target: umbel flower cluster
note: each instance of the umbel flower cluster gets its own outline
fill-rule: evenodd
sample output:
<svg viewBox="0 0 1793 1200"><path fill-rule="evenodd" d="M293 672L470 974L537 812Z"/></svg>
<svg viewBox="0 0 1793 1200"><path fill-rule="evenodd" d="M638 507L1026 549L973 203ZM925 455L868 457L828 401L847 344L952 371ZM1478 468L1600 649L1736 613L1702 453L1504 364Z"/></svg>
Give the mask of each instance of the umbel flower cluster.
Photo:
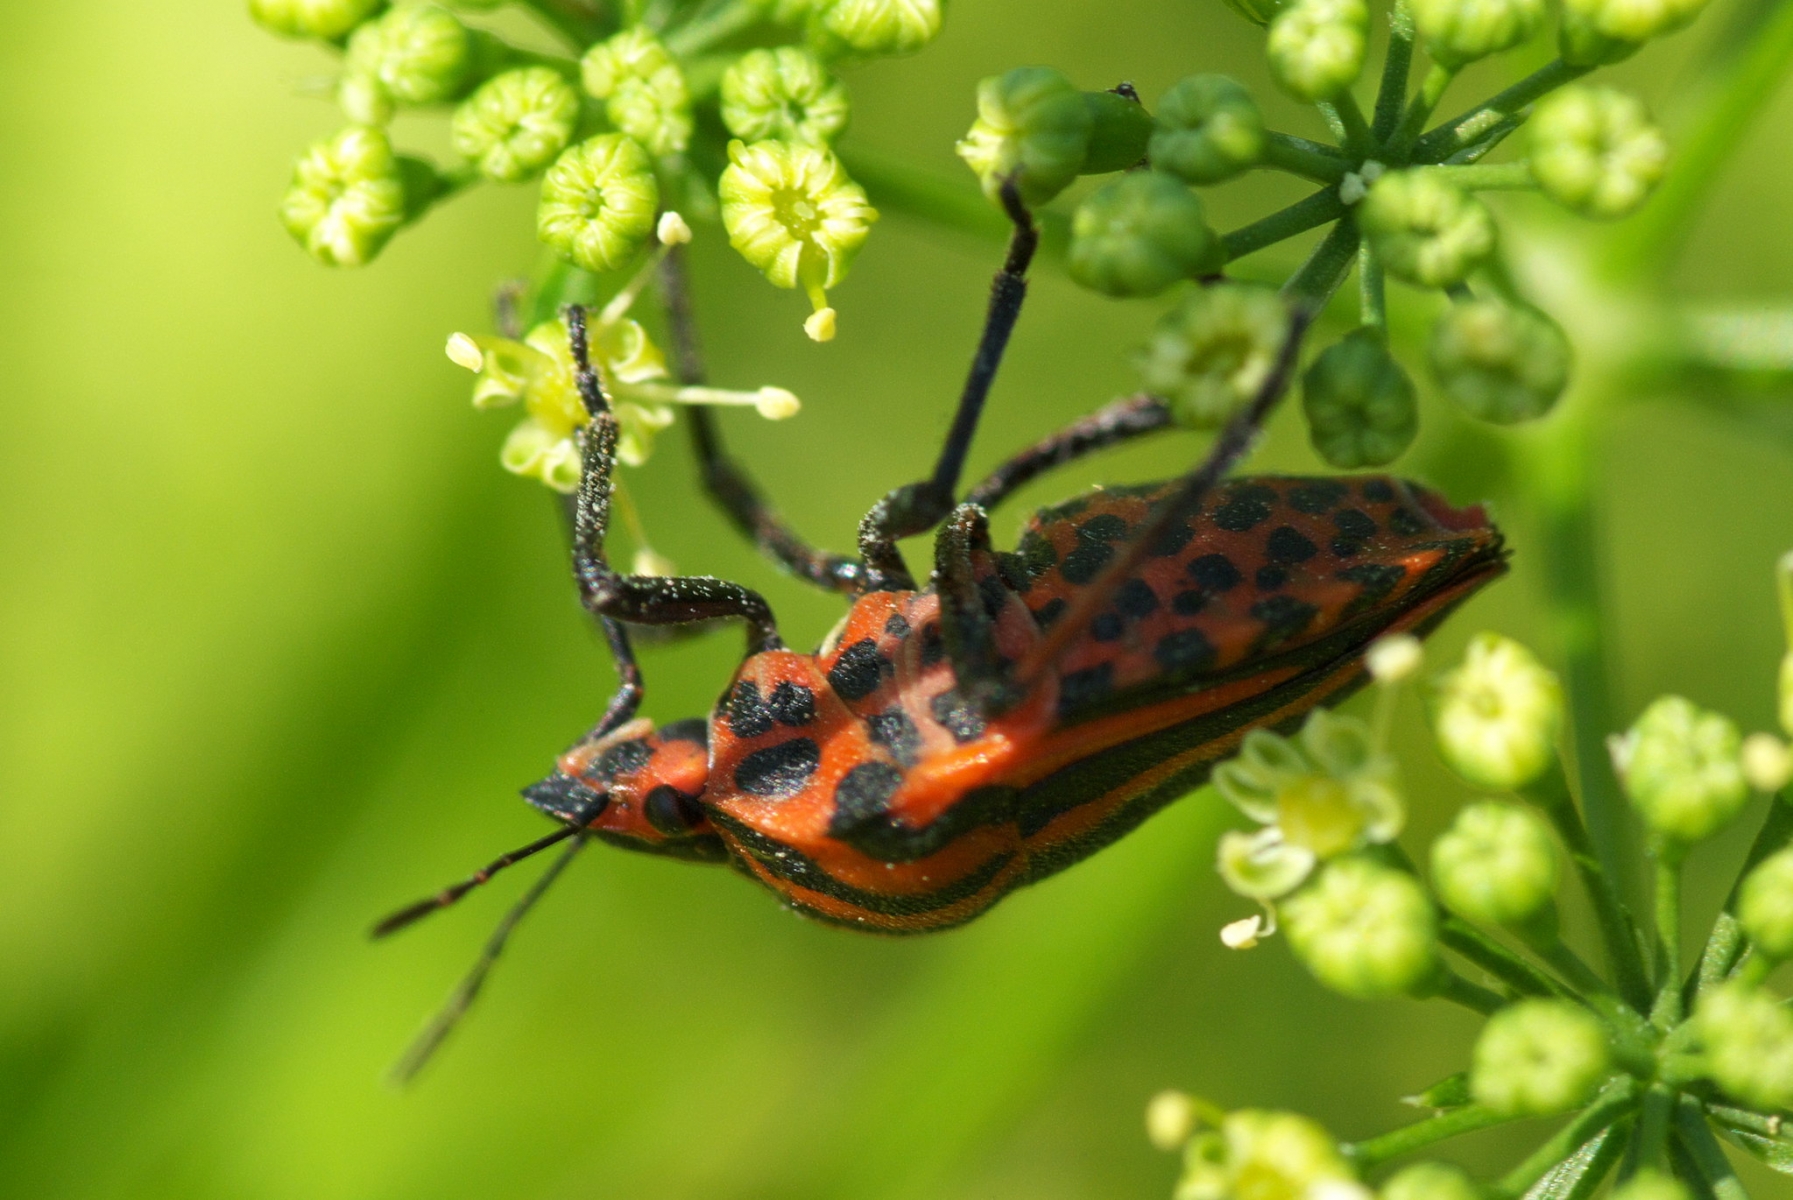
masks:
<svg viewBox="0 0 1793 1200"><path fill-rule="evenodd" d="M1431 681L1429 714L1439 756L1482 797L1464 806L1418 865L1395 844L1407 806L1385 739L1399 687L1421 670L1419 643L1403 635L1374 646L1365 663L1379 690L1372 722L1315 712L1294 738L1258 730L1213 776L1216 789L1260 828L1223 837L1218 868L1228 886L1266 911L1222 930L1227 944L1244 949L1277 932L1322 985L1353 998L1438 997L1487 1016L1468 1067L1411 1099L1433 1115L1390 1133L1346 1145L1298 1113L1224 1110L1177 1091L1153 1099L1146 1120L1154 1143L1185 1156L1177 1200L1315 1199L1452 1200L1588 1197L1614 1172L1622 1200L1742 1197L1720 1139L1793 1173L1793 1068L1793 1009L1764 985L1774 967L1793 958L1793 756L1777 734L1742 736L1733 720L1674 695L1655 700L1610 744L1612 767L1646 835L1654 879L1650 920L1636 921L1615 873L1594 849L1556 750L1566 715L1560 682L1523 644L1487 632L1472 639L1463 660ZM1681 865L1689 850L1729 826L1758 794L1770 796L1768 816L1697 963L1682 963ZM1551 1116L1560 1123L1527 1158L1498 1180L1475 1181L1454 1166L1428 1160L1383 1170L1446 1138L1510 1121ZM1572 875L1598 918L1602 971L1563 940L1557 896ZM1780 580L1793 645L1793 555ZM1782 686L1782 711L1793 705L1793 687ZM1793 680L1793 651L1782 674Z"/></svg>

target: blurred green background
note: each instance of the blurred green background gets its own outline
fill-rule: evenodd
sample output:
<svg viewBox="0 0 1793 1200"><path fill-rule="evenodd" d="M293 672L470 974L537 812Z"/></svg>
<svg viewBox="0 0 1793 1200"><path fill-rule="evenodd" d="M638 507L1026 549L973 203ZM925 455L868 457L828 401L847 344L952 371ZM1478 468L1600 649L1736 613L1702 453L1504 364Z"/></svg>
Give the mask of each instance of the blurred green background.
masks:
<svg viewBox="0 0 1793 1200"><path fill-rule="evenodd" d="M329 61L252 28L237 2L113 3L13 5L0 51L0 380L0 1194L36 1197L1144 1197L1168 1195L1175 1164L1145 1145L1139 1114L1151 1091L1178 1084L1229 1105L1299 1106L1354 1138L1410 1119L1394 1100L1459 1067L1476 1023L1438 1004L1357 1004L1320 992L1274 943L1249 955L1223 951L1215 930L1248 910L1212 878L1212 839L1228 818L1208 794L1173 807L1120 845L955 933L891 942L807 924L732 874L598 849L587 853L522 932L475 1014L416 1088L394 1092L381 1074L468 962L519 879L386 946L363 941L369 918L540 832L514 794L600 711L613 677L569 586L559 519L543 490L496 468L507 421L468 408L468 378L441 355L448 331L488 329L491 288L533 265L532 189L480 189L402 235L372 270L330 273L303 257L271 216L294 154L337 122L306 90ZM818 540L845 547L862 508L929 462L967 360L997 247L888 216L840 293L839 341L807 344L797 297L770 289L703 226L694 249L698 304L717 382L790 386L807 401L800 419L775 426L730 413L727 430L789 517ZM1623 715L1670 688L1766 727L1779 637L1768 566L1793 540L1793 446L1643 395L1601 446L1601 518ZM1088 88L1131 78L1150 100L1184 72L1220 68L1262 84L1259 35L1213 0L957 0L942 41L920 57L856 70L853 145L906 154L949 173L977 77L1026 61L1058 63ZM1160 305L1101 301L1042 270L973 464L981 466L1133 384L1128 359ZM1746 302L1793 298L1793 91L1782 90L1724 176L1670 283L1676 294ZM798 645L819 637L840 610L761 565L697 498L678 432L631 482L659 548L682 565L763 588ZM645 650L649 715L668 720L705 711L740 652L736 632ZM1403 465L1466 499L1503 497L1497 437L1465 434L1428 399L1426 440ZM1516 571L1457 617L1435 643L1438 663L1479 626L1546 641L1522 517L1509 512ZM1060 475L1026 499L1177 471L1200 443L1178 436ZM1698 28L1619 72L1672 119L1684 61L1724 20L1721 0ZM1425 750L1411 706L1404 718L1418 844L1462 799ZM1215 223L1233 226L1297 187L1265 178L1219 192ZM1544 1134L1527 1127L1463 1144L1465 1162L1492 1168ZM1258 467L1315 466L1287 414ZM1737 839L1705 851L1708 904ZM1506 199L1512 222L1547 219L1533 200ZM426 148L440 132L420 121L399 133ZM1505 64L1452 93L1470 100Z"/></svg>

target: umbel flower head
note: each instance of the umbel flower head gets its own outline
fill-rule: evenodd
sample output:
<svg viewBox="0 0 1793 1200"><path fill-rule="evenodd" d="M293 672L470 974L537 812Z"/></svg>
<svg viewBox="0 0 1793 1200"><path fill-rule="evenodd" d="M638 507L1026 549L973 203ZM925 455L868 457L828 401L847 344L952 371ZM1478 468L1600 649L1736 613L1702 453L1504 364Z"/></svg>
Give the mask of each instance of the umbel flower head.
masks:
<svg viewBox="0 0 1793 1200"><path fill-rule="evenodd" d="M1289 332L1289 309L1274 289L1259 284L1223 282L1191 292L1177 307L1161 317L1138 362L1145 388L1168 398L1178 423L1195 428L1217 427L1255 396L1269 376Z"/></svg>
<svg viewBox="0 0 1793 1200"><path fill-rule="evenodd" d="M1767 857L1743 879L1738 893L1737 918L1757 951L1773 962L1793 958L1793 847Z"/></svg>
<svg viewBox="0 0 1793 1200"><path fill-rule="evenodd" d="M800 47L749 50L724 72L720 86L720 115L731 134L750 143L770 139L827 146L846 128L851 109L846 89L815 56Z"/></svg>
<svg viewBox="0 0 1793 1200"><path fill-rule="evenodd" d="M1417 398L1413 384L1377 330L1362 327L1321 353L1302 376L1302 401L1313 446L1329 464L1347 470L1390 463L1413 442L1418 430Z"/></svg>
<svg viewBox="0 0 1793 1200"><path fill-rule="evenodd" d="M280 217L287 230L316 260L331 266L361 266L372 260L408 218L408 202L404 175L385 133L378 128L350 127L326 141L313 145L295 164L293 180L281 204Z"/></svg>
<svg viewBox="0 0 1793 1200"><path fill-rule="evenodd" d="M1208 225L1201 199L1177 177L1159 170L1132 171L1108 182L1080 203L1073 217L1069 267L1075 281L1110 296L1151 296L1159 293L1176 281L1218 270L1225 259L1220 240Z"/></svg>
<svg viewBox="0 0 1793 1200"><path fill-rule="evenodd" d="M1270 69L1277 82L1298 99L1311 102L1328 99L1352 85L1362 70L1367 42L1368 9L1363 0L1287 0L1269 23L1267 47Z"/></svg>
<svg viewBox="0 0 1793 1200"><path fill-rule="evenodd" d="M1706 1074L1730 1094L1746 1103L1769 1111L1793 1107L1793 1011L1768 992L1735 980L1711 988L1700 996L1692 1023L1699 1043Z"/></svg>
<svg viewBox="0 0 1793 1200"><path fill-rule="evenodd" d="M826 290L839 284L877 217L862 188L853 183L834 154L820 147L772 140L748 145L736 139L729 144L730 163L719 180L722 216L732 246L778 288L803 287L814 309L804 328L814 341L828 341L834 335L834 311L827 303Z"/></svg>
<svg viewBox="0 0 1793 1200"><path fill-rule="evenodd" d="M1156 112L1156 128L1149 141L1149 155L1153 164L1195 185L1211 185L1231 179L1257 163L1262 157L1265 139L1262 114L1247 88L1225 75L1204 74L1187 77L1173 86L1160 100Z"/></svg>
<svg viewBox="0 0 1793 1200"><path fill-rule="evenodd" d="M1436 171L1418 169L1386 172L1373 183L1358 209L1358 219L1390 275L1425 287L1447 287L1462 281L1494 251L1495 223L1482 202L1452 184Z"/></svg>
<svg viewBox="0 0 1793 1200"><path fill-rule="evenodd" d="M1322 984L1349 997L1371 999L1410 993L1434 981L1438 971L1436 913L1422 886L1410 875L1357 855L1329 862L1314 881L1283 903L1280 909L1292 950Z"/></svg>
<svg viewBox="0 0 1793 1200"><path fill-rule="evenodd" d="M1636 52L1643 44L1690 23L1703 9L1709 0L1564 0L1559 40L1562 57L1573 65L1591 66L1619 61Z"/></svg>
<svg viewBox="0 0 1793 1200"><path fill-rule="evenodd" d="M1615 219L1629 214L1641 205L1665 172L1670 151L1665 136L1650 120L1641 100L1607 87L1571 87L1541 101L1528 125L1531 171L1544 193L1574 212L1597 219Z"/></svg>
<svg viewBox="0 0 1793 1200"><path fill-rule="evenodd" d="M679 65L647 28L636 25L591 48L581 61L581 78L586 92L605 102L606 117L614 127L634 139L656 158L681 153L688 145L692 131L689 89Z"/></svg>
<svg viewBox="0 0 1793 1200"><path fill-rule="evenodd" d="M622 267L640 249L653 227L660 193L646 153L632 138L618 132L596 136L563 152L548 171L542 185L537 217L538 237L562 256L585 270L600 273Z"/></svg>
<svg viewBox="0 0 1793 1200"><path fill-rule="evenodd" d="M1449 830L1435 841L1431 849L1432 878L1440 898L1449 909L1472 921L1508 927L1526 924L1544 911L1554 897L1560 871L1556 849L1545 823L1527 808L1496 802L1483 802L1464 807Z"/></svg>
<svg viewBox="0 0 1793 1200"><path fill-rule="evenodd" d="M1434 695L1434 728L1441 755L1459 775L1476 785L1496 790L1514 790L1537 780L1554 761L1556 738L1563 720L1563 700L1559 682L1522 644L1486 631L1471 638L1462 664L1439 678Z"/></svg>
<svg viewBox="0 0 1793 1200"><path fill-rule="evenodd" d="M1736 725L1723 715L1701 709L1679 696L1664 696L1652 703L1624 736L1612 742L1614 764L1634 806L1654 833L1677 844L1689 845L1711 836L1737 815L1751 795L1740 762L1740 736Z"/></svg>
<svg viewBox="0 0 1793 1200"><path fill-rule="evenodd" d="M1435 381L1449 398L1470 415L1495 424L1509 424L1535 419L1550 411L1567 386L1571 368L1571 347L1560 326L1538 311L1491 299L1473 299L1454 303L1433 327L1428 349L1428 364Z"/></svg>
<svg viewBox="0 0 1793 1200"><path fill-rule="evenodd" d="M455 151L474 163L482 176L496 182L511 183L523 181L540 172L566 148L577 126L580 109L579 95L556 71L545 67L527 67L502 73L486 82L455 110L449 132Z"/></svg>
<svg viewBox="0 0 1793 1200"><path fill-rule="evenodd" d="M1062 72L1046 67L1019 67L999 76L982 79L978 86L977 119L955 150L977 175L987 197L996 198L1004 184L1013 181L1024 203L1037 206L1049 201L1075 180L1085 162L1094 118L1083 95Z"/></svg>
<svg viewBox="0 0 1793 1200"><path fill-rule="evenodd" d="M1413 9L1414 22L1432 59L1452 69L1510 49L1529 39L1541 28L1547 13L1544 0L1482 0L1478 3L1466 3L1462 0L1416 0Z"/></svg>
<svg viewBox="0 0 1793 1200"><path fill-rule="evenodd" d="M1261 728L1246 734L1238 756L1216 767L1211 778L1217 790L1245 815L1264 824L1256 833L1227 832L1219 841L1219 871L1229 887L1242 896L1263 901L1278 899L1301 885L1318 863L1361 847L1391 841L1404 825L1405 807L1398 789L1394 759L1373 747L1368 726L1356 719L1316 708L1294 740Z"/></svg>
<svg viewBox="0 0 1793 1200"><path fill-rule="evenodd" d="M866 55L903 54L919 50L937 37L943 25L943 0L810 0L818 16L820 29L854 51Z"/></svg>
<svg viewBox="0 0 1793 1200"><path fill-rule="evenodd" d="M1242 1110L1225 1115L1218 1129L1203 1130L1187 1143L1182 1176L1175 1191L1176 1200L1370 1200L1370 1191L1359 1182L1331 1134L1311 1119L1289 1112Z"/></svg>
<svg viewBox="0 0 1793 1200"><path fill-rule="evenodd" d="M350 32L382 6L382 0L249 0L249 10L253 19L273 32L287 36L322 39L337 39Z"/></svg>
<svg viewBox="0 0 1793 1200"><path fill-rule="evenodd" d="M390 119L394 105L416 106L437 103L454 97L466 82L473 65L473 45L468 29L450 12L430 2L395 5L378 18L359 26L349 40L345 62L344 106L351 120L367 123L381 123Z"/></svg>
<svg viewBox="0 0 1793 1200"><path fill-rule="evenodd" d="M1505 1008L1489 1019L1474 1048L1470 1081L1475 1101L1505 1116L1544 1116L1572 1110L1589 1100L1613 1066L1607 1035L1599 1019L1579 1006L1555 999L1528 999Z"/></svg>

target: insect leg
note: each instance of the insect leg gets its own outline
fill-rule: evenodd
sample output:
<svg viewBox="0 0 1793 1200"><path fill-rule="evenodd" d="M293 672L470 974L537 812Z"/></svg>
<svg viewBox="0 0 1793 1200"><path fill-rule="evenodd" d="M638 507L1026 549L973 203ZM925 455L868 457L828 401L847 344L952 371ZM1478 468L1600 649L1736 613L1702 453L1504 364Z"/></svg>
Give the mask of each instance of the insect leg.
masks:
<svg viewBox="0 0 1793 1200"><path fill-rule="evenodd" d="M617 426L598 376L589 361L584 309L573 305L567 310L571 344L580 394L591 418L581 435L582 471L575 512L574 573L584 605L597 616L646 625L674 625L721 618L741 617L748 623L749 653L782 646L770 608L758 594L739 585L708 577L669 577L625 575L614 570L603 557L603 542L608 520Z"/></svg>
<svg viewBox="0 0 1793 1200"><path fill-rule="evenodd" d="M688 413L691 441L705 492L741 534L749 539L762 554L796 577L830 591L849 594L857 591L864 570L852 558L812 548L777 515L764 499L756 484L727 452L712 412L696 405ZM660 288L667 315L675 372L681 384L702 384L705 376L685 272L682 246L672 246L660 266Z"/></svg>
<svg viewBox="0 0 1793 1200"><path fill-rule="evenodd" d="M937 535L935 585L940 603L941 630L946 651L954 669L959 693L984 712L1006 711L1018 697L1013 688L1013 663L1002 655L996 640L996 623L1009 592L1000 575L987 573L979 580L978 566L994 562L986 510L973 502L955 508Z"/></svg>
<svg viewBox="0 0 1793 1200"><path fill-rule="evenodd" d="M859 547L866 574L859 587L863 591L914 587L912 579L895 545L898 539L929 530L952 510L959 480L984 404L1026 295L1026 271L1038 246L1038 229L1012 181L1002 186L1001 199L1014 228L1005 262L993 280L983 331L950 429L931 477L893 490L875 504L859 525Z"/></svg>
<svg viewBox="0 0 1793 1200"><path fill-rule="evenodd" d="M1163 398L1144 393L1116 400L1045 439L1002 464L967 494L965 501L991 511L1021 487L1054 468L1076 460L1093 452L1168 428L1171 414Z"/></svg>

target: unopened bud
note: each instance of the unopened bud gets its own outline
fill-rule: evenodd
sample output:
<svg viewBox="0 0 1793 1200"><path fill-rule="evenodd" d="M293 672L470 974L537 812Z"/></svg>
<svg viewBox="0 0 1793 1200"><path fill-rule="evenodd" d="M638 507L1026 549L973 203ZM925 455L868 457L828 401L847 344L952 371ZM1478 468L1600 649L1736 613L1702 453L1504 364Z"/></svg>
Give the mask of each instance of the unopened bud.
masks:
<svg viewBox="0 0 1793 1200"><path fill-rule="evenodd" d="M581 61L581 79L587 93L605 102L605 113L613 127L630 136L656 158L684 151L692 132L689 91L681 69L650 30L638 24L590 48Z"/></svg>
<svg viewBox="0 0 1793 1200"><path fill-rule="evenodd" d="M407 218L409 209L404 173L384 132L376 128L350 127L329 140L312 146L295 164L294 177L279 209L283 224L314 258L328 266L361 266L372 260Z"/></svg>
<svg viewBox="0 0 1793 1200"><path fill-rule="evenodd" d="M569 143L579 120L580 100L576 90L556 72L545 67L529 67L502 73L483 84L455 110L450 129L451 141L456 152L473 161L483 177L497 182L514 183L529 179L550 165Z"/></svg>
<svg viewBox="0 0 1793 1200"><path fill-rule="evenodd" d="M1385 1183L1379 1193L1379 1200L1480 1200L1481 1193L1472 1180L1458 1167L1438 1162L1420 1162L1404 1168Z"/></svg>
<svg viewBox="0 0 1793 1200"><path fill-rule="evenodd" d="M1173 1089L1167 1089L1153 1096L1146 1107L1145 1121L1148 1139L1155 1148L1165 1152L1173 1152L1181 1148L1193 1133L1198 1123L1198 1112L1194 1099L1187 1094Z"/></svg>
<svg viewBox="0 0 1793 1200"><path fill-rule="evenodd" d="M1793 957L1793 849L1784 849L1760 862L1745 878L1739 888L1736 912L1737 919L1760 953L1776 963Z"/></svg>
<svg viewBox="0 0 1793 1200"><path fill-rule="evenodd" d="M618 269L638 251L654 227L659 189L646 154L632 138L618 132L596 136L563 152L548 171L543 181L537 217L538 237L565 258L588 271L600 272Z"/></svg>
<svg viewBox="0 0 1793 1200"><path fill-rule="evenodd" d="M383 6L384 0L249 0L249 11L255 21L271 31L285 36L334 40L346 35Z"/></svg>
<svg viewBox="0 0 1793 1200"><path fill-rule="evenodd" d="M1530 39L1541 27L1546 15L1545 0L1482 0L1472 4L1463 0L1413 0L1414 22L1432 58L1453 71L1479 59L1511 49Z"/></svg>
<svg viewBox="0 0 1793 1200"><path fill-rule="evenodd" d="M1277 82L1298 99L1311 102L1328 99L1354 84L1362 69L1366 48L1368 9L1363 0L1287 0L1270 23L1266 50L1271 71Z"/></svg>
<svg viewBox="0 0 1793 1200"><path fill-rule="evenodd" d="M1379 638L1371 644L1364 656L1366 670L1377 683L1387 685L1398 683L1409 678L1418 671L1423 661L1423 647L1418 638L1410 634L1391 634Z"/></svg>
<svg viewBox="0 0 1793 1200"><path fill-rule="evenodd" d="M1614 219L1631 213L1643 203L1666 170L1669 154L1668 142L1636 98L1609 88L1577 87L1566 89L1540 102L1528 125L1532 174L1545 194L1576 213L1599 219Z"/></svg>
<svg viewBox="0 0 1793 1200"><path fill-rule="evenodd" d="M1685 846L1702 840L1729 823L1747 802L1750 794L1740 763L1740 737L1736 725L1721 714L1705 711L1679 696L1665 696L1652 703L1624 736L1618 758L1623 763L1622 782L1635 808L1653 832Z"/></svg>
<svg viewBox="0 0 1793 1200"><path fill-rule="evenodd" d="M851 114L847 90L814 55L799 47L749 50L724 72L720 86L720 114L731 135L750 142L774 138L827 146L845 127Z"/></svg>
<svg viewBox="0 0 1793 1200"><path fill-rule="evenodd" d="M1323 984L1350 997L1373 998L1408 993L1431 978L1438 968L1435 913L1423 889L1411 876L1362 858L1343 858L1330 863L1312 883L1281 906L1283 924L1295 954Z"/></svg>
<svg viewBox="0 0 1793 1200"><path fill-rule="evenodd" d="M1207 223L1201 199L1176 177L1155 170L1130 172L1107 183L1080 204L1073 218L1069 265L1073 278L1085 286L1111 296L1153 296L1177 281L1218 269L1225 255L1219 239Z"/></svg>
<svg viewBox="0 0 1793 1200"><path fill-rule="evenodd" d="M1149 142L1155 128L1154 120L1129 87L1127 95L1117 91L1085 92L1083 98L1092 118L1089 146L1080 172L1086 174L1104 174L1133 167L1145 159Z"/></svg>
<svg viewBox="0 0 1793 1200"><path fill-rule="evenodd" d="M1464 807L1449 830L1433 843L1430 858L1433 884L1441 900L1452 911L1472 921L1503 927L1519 926L1534 919L1551 903L1558 883L1559 865L1556 847L1544 822L1529 810L1510 804L1483 802Z"/></svg>
<svg viewBox="0 0 1793 1200"><path fill-rule="evenodd" d="M1428 364L1437 385L1461 408L1476 418L1496 424L1509 424L1535 419L1550 411L1566 388L1571 368L1571 346L1560 328L1543 313L1488 298L1455 303L1435 324L1428 347Z"/></svg>
<svg viewBox="0 0 1793 1200"><path fill-rule="evenodd" d="M1515 790L1538 779L1555 759L1555 743L1563 720L1563 697L1558 679L1522 644L1492 633L1480 633L1471 639L1462 664L1439 678L1434 695L1434 727L1441 756L1460 775L1475 785L1496 790Z"/></svg>
<svg viewBox="0 0 1793 1200"><path fill-rule="evenodd" d="M1572 65L1591 66L1619 61L1636 52L1643 44L1690 23L1703 9L1709 0L1564 0L1559 40L1562 57Z"/></svg>
<svg viewBox="0 0 1793 1200"><path fill-rule="evenodd" d="M1380 333L1367 328L1354 331L1319 355L1303 375L1303 403L1313 447L1330 465L1347 470L1390 463L1406 450L1418 433L1416 390L1404 370L1389 352Z"/></svg>
<svg viewBox="0 0 1793 1200"><path fill-rule="evenodd" d="M1264 148L1264 126L1261 111L1245 87L1227 76L1209 74L1186 77L1171 88L1159 102L1156 114L1157 127L1147 147L1153 165L1197 185L1216 184L1235 177L1260 161Z"/></svg>
<svg viewBox="0 0 1793 1200"><path fill-rule="evenodd" d="M689 244L693 239L692 229L679 212L669 210L661 214L656 226L656 239L663 246L675 246Z"/></svg>
<svg viewBox="0 0 1793 1200"><path fill-rule="evenodd" d="M1743 773L1750 786L1757 791L1772 794L1780 791L1793 777L1793 752L1784 741L1770 733L1759 732L1746 736L1741 745L1740 760Z"/></svg>
<svg viewBox="0 0 1793 1200"><path fill-rule="evenodd" d="M1714 986L1699 997L1693 1020L1703 1052L1706 1073L1727 1092L1746 1104L1766 1110L1793 1108L1793 1013L1773 995L1738 980Z"/></svg>
<svg viewBox="0 0 1793 1200"><path fill-rule="evenodd" d="M1289 333L1289 309L1274 289L1256 284L1225 282L1192 292L1174 309L1159 320L1139 363L1145 388L1169 399L1176 420L1187 427L1204 428L1219 426L1256 395L1268 379Z"/></svg>
<svg viewBox="0 0 1793 1200"><path fill-rule="evenodd" d="M1483 203L1433 171L1419 169L1387 172L1373 183L1357 210L1359 225L1372 241L1388 274L1418 285L1443 288L1461 282L1493 252L1496 234L1493 218Z"/></svg>
<svg viewBox="0 0 1793 1200"><path fill-rule="evenodd" d="M1554 999L1532 999L1519 1002L1492 1015L1479 1037L1472 1055L1471 1088L1477 1102L1504 1116L1546 1116L1575 1109L1589 1100L1611 1069L1611 1053L1606 1033L1598 1018L1576 1005Z"/></svg>
<svg viewBox="0 0 1793 1200"><path fill-rule="evenodd" d="M939 36L943 21L943 0L833 0L821 12L821 27L861 54L903 54L918 50Z"/></svg>
<svg viewBox="0 0 1793 1200"><path fill-rule="evenodd" d="M794 416L800 411L801 405L797 396L788 390L772 386L766 386L757 390L755 406L758 415L768 420L783 420Z"/></svg>
<svg viewBox="0 0 1793 1200"><path fill-rule="evenodd" d="M1219 1130L1199 1132L1186 1146L1183 1174L1175 1194L1181 1200L1369 1200L1369 1192L1357 1179L1334 1138L1322 1125L1294 1113L1243 1109L1223 1116Z"/></svg>
<svg viewBox="0 0 1793 1200"><path fill-rule="evenodd" d="M345 62L345 73L376 79L400 105L425 105L453 98L467 80L473 57L472 40L466 27L451 13L434 3L396 5L377 19L359 26L349 40Z"/></svg>
<svg viewBox="0 0 1793 1200"><path fill-rule="evenodd" d="M978 118L957 146L957 153L977 173L986 195L995 200L1005 182L1013 180L1024 202L1036 206L1049 201L1073 181L1084 166L1093 120L1082 93L1060 71L1045 67L1019 67L999 76L983 79L978 86Z"/></svg>

